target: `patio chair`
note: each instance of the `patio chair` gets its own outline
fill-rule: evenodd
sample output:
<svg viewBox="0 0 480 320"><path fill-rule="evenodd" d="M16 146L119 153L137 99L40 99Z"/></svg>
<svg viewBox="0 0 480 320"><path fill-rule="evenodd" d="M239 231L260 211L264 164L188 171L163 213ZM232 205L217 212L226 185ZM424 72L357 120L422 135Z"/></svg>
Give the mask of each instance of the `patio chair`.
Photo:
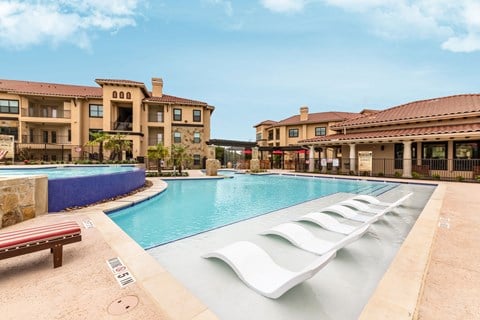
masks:
<svg viewBox="0 0 480 320"><path fill-rule="evenodd" d="M321 212L312 212L294 219L292 220L297 221L308 221L314 223L323 228L330 231L347 235L351 233L363 225L355 226L339 222L339 221L328 214Z"/></svg>
<svg viewBox="0 0 480 320"><path fill-rule="evenodd" d="M338 250L357 240L366 233L370 225L366 224L342 239L336 242L324 240L317 237L305 228L297 224L287 222L289 223L283 223L265 231L259 234L266 235L273 234L285 238L294 245L309 252L319 255L323 255L329 252Z"/></svg>
<svg viewBox="0 0 480 320"><path fill-rule="evenodd" d="M347 219L364 223L368 223L368 224L376 222L385 212L383 211L369 211L369 207L366 204L352 200L353 204L351 205L356 206L356 211L350 207L346 205L348 200L324 208L320 210L321 213L325 213L329 212L337 214ZM364 209L357 209L359 207Z"/></svg>
<svg viewBox="0 0 480 320"><path fill-rule="evenodd" d="M28 228L14 231L0 233L0 260L25 254L41 250L48 249L53 253L53 262L54 268L62 266L63 245L76 242L81 241L81 230L79 225L73 221L68 221L44 226Z"/></svg>
<svg viewBox="0 0 480 320"><path fill-rule="evenodd" d="M414 194L411 192L395 201L396 202L386 202L380 201L377 197L369 195L357 195L350 199L353 200L365 203L368 205L371 205L379 207L388 207L392 209L397 207L403 203L409 197Z"/></svg>
<svg viewBox="0 0 480 320"><path fill-rule="evenodd" d="M204 258L217 258L222 260L230 266L244 283L252 289L265 296L274 299L278 298L295 286L312 277L335 257L337 251L333 251L317 258L310 264L298 272L291 271L280 266L272 259L268 253L254 243L246 241L239 241L217 250L203 255Z"/></svg>

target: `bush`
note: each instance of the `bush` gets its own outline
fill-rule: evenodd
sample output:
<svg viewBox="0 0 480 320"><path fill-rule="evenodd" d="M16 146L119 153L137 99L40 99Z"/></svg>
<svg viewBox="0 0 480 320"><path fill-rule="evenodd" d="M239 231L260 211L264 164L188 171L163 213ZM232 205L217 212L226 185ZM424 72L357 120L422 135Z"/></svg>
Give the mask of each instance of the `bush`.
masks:
<svg viewBox="0 0 480 320"><path fill-rule="evenodd" d="M380 172L376 175L379 177L383 177L384 175L384 173L382 172Z"/></svg>
<svg viewBox="0 0 480 320"><path fill-rule="evenodd" d="M394 174L395 177L400 178L402 175L400 172L396 171Z"/></svg>
<svg viewBox="0 0 480 320"><path fill-rule="evenodd" d="M412 172L412 178L416 179L420 179L421 177L421 175L417 172L413 171L415 172Z"/></svg>
<svg viewBox="0 0 480 320"><path fill-rule="evenodd" d="M457 181L461 182L464 181L465 178L462 176L457 176L456 178L456 182Z"/></svg>
<svg viewBox="0 0 480 320"><path fill-rule="evenodd" d="M440 180L440 175L438 174L434 174L433 173L432 178L436 180Z"/></svg>

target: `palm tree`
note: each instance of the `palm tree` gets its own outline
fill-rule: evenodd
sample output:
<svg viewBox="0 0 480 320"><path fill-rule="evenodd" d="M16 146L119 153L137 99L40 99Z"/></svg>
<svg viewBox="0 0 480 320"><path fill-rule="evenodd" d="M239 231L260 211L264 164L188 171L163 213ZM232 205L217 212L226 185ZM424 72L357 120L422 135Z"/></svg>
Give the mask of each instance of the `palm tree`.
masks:
<svg viewBox="0 0 480 320"><path fill-rule="evenodd" d="M182 174L182 166L184 162L188 157L187 152L187 146L185 146L181 144L175 144L177 145L172 145L171 149L171 153L173 160L174 165L178 167L180 175Z"/></svg>
<svg viewBox="0 0 480 320"><path fill-rule="evenodd" d="M99 148L98 152L99 156L99 162L103 162L103 151L104 143L110 139L110 134L107 133L102 131L98 131L96 132L92 132L90 135L92 140L86 143L87 146L91 146L96 145L98 144Z"/></svg>
<svg viewBox="0 0 480 320"><path fill-rule="evenodd" d="M115 160L117 157L120 161L121 159L122 151L129 151L131 147L131 141L125 139L126 137L125 135L117 134L113 135L110 135L109 139L105 142L105 149L111 150L110 159L111 160Z"/></svg>
<svg viewBox="0 0 480 320"><path fill-rule="evenodd" d="M158 172L161 173L161 165L164 159L168 156L169 152L168 148L164 147L163 143L159 143L155 146L152 146L148 147L147 151L147 155L148 159L157 160L157 164Z"/></svg>

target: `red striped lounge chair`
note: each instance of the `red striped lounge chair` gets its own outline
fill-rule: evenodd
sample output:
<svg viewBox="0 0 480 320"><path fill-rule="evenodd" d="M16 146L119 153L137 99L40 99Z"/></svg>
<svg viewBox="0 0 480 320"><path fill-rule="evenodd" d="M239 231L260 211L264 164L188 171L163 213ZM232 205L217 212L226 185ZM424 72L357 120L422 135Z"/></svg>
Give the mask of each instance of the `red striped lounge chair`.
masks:
<svg viewBox="0 0 480 320"><path fill-rule="evenodd" d="M48 249L53 253L53 262L54 268L62 266L63 245L76 242L81 241L81 229L77 222L72 221L58 223L42 226L29 228L8 232L0 233L0 260L41 250Z"/></svg>

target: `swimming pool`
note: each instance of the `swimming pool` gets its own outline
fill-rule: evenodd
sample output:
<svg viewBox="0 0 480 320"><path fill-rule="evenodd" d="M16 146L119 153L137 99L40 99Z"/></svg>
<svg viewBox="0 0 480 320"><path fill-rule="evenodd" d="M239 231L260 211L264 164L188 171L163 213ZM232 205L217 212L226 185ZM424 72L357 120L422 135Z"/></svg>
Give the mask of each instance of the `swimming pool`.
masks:
<svg viewBox="0 0 480 320"><path fill-rule="evenodd" d="M300 177L273 175L264 176L248 175L235 175L233 179L197 180L181 180L169 181L167 190L156 197L131 207L110 213L109 217L137 242L146 249L187 237L210 230L314 199L340 192L371 194L378 195L399 185L392 183L338 179Z"/></svg>
<svg viewBox="0 0 480 320"><path fill-rule="evenodd" d="M34 175L47 175L49 179L55 179L75 177L79 177L97 175L116 173L130 171L139 169L131 165L111 165L107 166L97 165L93 165L89 166L70 166L40 167L4 168L0 169L0 176Z"/></svg>

